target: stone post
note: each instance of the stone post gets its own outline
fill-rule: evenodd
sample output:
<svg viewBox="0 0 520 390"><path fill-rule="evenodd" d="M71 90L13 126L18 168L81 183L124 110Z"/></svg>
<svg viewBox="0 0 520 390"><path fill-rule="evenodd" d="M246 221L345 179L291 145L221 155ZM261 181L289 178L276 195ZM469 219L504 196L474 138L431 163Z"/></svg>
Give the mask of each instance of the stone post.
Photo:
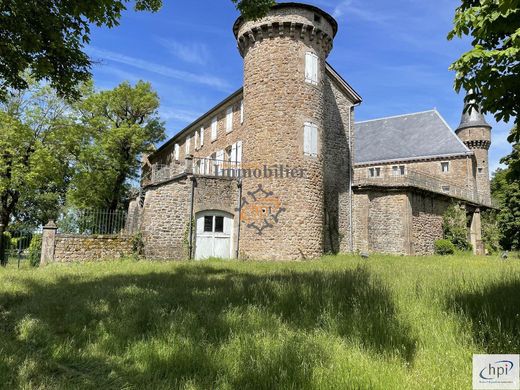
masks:
<svg viewBox="0 0 520 390"><path fill-rule="evenodd" d="M54 221L50 220L43 228L42 239L42 243L40 265L42 266L54 261L55 243L57 227Z"/></svg>
<svg viewBox="0 0 520 390"><path fill-rule="evenodd" d="M484 246L482 241L481 222L481 218L480 209L477 208L473 213L471 222L470 233L471 242L473 249L473 253L476 255L485 255Z"/></svg>
<svg viewBox="0 0 520 390"><path fill-rule="evenodd" d="M192 174L193 172L193 155L190 154L185 157L185 172L188 174Z"/></svg>

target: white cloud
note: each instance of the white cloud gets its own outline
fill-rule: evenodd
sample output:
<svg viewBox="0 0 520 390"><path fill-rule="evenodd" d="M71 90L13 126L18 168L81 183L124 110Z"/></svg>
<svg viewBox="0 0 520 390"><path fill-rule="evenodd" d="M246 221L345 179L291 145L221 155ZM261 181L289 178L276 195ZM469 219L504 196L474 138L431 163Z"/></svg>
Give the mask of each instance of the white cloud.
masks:
<svg viewBox="0 0 520 390"><path fill-rule="evenodd" d="M165 107L160 109L160 115L162 119L167 121L172 120L176 120L181 122L190 123L192 122L200 116L200 114L193 111L180 109L176 109Z"/></svg>
<svg viewBox="0 0 520 390"><path fill-rule="evenodd" d="M210 54L207 45L199 43L191 43L185 44L169 39L161 38L157 38L157 41L164 47L173 55L181 60L186 62L200 65L204 65L208 63L210 58Z"/></svg>
<svg viewBox="0 0 520 390"><path fill-rule="evenodd" d="M372 11L366 7L366 2L362 7L358 7L354 4L354 0L343 0L334 8L333 13L334 18L339 20L347 15L351 15L361 20L373 23L379 24L383 24L394 17L390 16L392 15L382 13L381 10Z"/></svg>
<svg viewBox="0 0 520 390"><path fill-rule="evenodd" d="M193 73L180 70L159 64L107 50L93 47L88 47L86 51L92 56L97 56L103 59L127 65L146 71L158 74L165 77L210 86L214 88L228 92L230 89L229 83L223 79L210 75Z"/></svg>

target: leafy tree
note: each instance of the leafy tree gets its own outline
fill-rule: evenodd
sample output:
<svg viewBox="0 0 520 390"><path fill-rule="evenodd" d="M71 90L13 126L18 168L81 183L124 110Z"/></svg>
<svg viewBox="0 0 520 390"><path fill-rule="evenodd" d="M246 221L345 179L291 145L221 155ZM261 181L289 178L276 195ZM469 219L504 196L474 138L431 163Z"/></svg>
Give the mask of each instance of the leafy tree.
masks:
<svg viewBox="0 0 520 390"><path fill-rule="evenodd" d="M91 78L91 60L84 51L84 46L90 42L91 26L105 26L109 28L117 26L129 3L133 3L135 10L156 12L162 7L162 0L8 0L0 2L0 100L5 100L9 89L21 90L26 89L28 85L22 74L29 69L37 80L47 79L62 97L79 98L80 94L77 86ZM273 4L274 0L231 0L246 18L257 18L264 15Z"/></svg>
<svg viewBox="0 0 520 390"><path fill-rule="evenodd" d="M96 208L114 210L123 205L131 179L137 179L140 163L139 156L150 150L156 142L163 140L165 136L165 128L158 115L159 97L148 82L139 81L134 87L126 82L121 84L112 90L93 93L78 105L82 115L82 124L90 138L88 144L82 149L77 161L76 172L69 191L69 200L71 205L81 208Z"/></svg>
<svg viewBox="0 0 520 390"><path fill-rule="evenodd" d="M456 9L454 28L448 35L448 39L465 36L471 36L473 48L461 56L457 61L452 64L451 69L456 71L455 87L458 92L462 88L473 93L467 97L469 102L473 99L480 104L483 111L493 113L496 119L508 121L512 118L518 123L519 119L520 95L520 22L520 0L462 0L462 4ZM510 142L520 141L520 133L516 127L509 138Z"/></svg>
<svg viewBox="0 0 520 390"><path fill-rule="evenodd" d="M482 239L486 250L490 253L494 253L498 252L501 248L500 242L502 238L498 221L497 211L493 210L487 210L482 212L481 217L482 215L481 223L482 221Z"/></svg>
<svg viewBox="0 0 520 390"><path fill-rule="evenodd" d="M16 219L18 223L26 223L33 226L44 222L55 215L59 206L63 202L67 180L70 175L70 166L73 150L78 144L76 128L71 117L70 107L48 86L37 83L25 75L29 88L26 92L14 92L11 96L0 108L0 222L6 227Z"/></svg>
<svg viewBox="0 0 520 390"><path fill-rule="evenodd" d="M454 203L448 207L443 216L443 229L444 239L448 240L455 245L456 248L460 250L471 250L471 245L468 240L467 219L466 211L464 207L456 203Z"/></svg>
<svg viewBox="0 0 520 390"><path fill-rule="evenodd" d="M500 208L497 218L498 225L500 232L500 243L504 249L520 249L520 152L520 143L517 141L513 143L513 151L501 161L507 165L507 169L497 169L491 182L491 189L493 197L499 202Z"/></svg>

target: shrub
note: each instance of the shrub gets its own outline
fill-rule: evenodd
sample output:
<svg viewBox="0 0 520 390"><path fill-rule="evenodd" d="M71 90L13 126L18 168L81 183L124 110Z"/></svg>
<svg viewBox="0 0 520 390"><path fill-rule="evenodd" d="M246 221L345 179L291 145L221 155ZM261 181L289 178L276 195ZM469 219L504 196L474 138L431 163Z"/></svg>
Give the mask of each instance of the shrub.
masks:
<svg viewBox="0 0 520 390"><path fill-rule="evenodd" d="M39 266L41 254L42 240L41 234L33 234L29 247L29 260L31 267L35 267Z"/></svg>
<svg viewBox="0 0 520 390"><path fill-rule="evenodd" d="M441 255L447 255L454 254L456 248L454 244L450 241L446 239L443 239L435 241L435 253Z"/></svg>
<svg viewBox="0 0 520 390"><path fill-rule="evenodd" d="M443 216L443 233L444 239L448 240L455 245L456 248L463 251L471 250L472 246L468 240L468 222L465 207L455 203L448 207Z"/></svg>
<svg viewBox="0 0 520 390"><path fill-rule="evenodd" d="M493 254L499 252L501 249L500 243L501 235L497 218L497 212L493 210L482 212L482 239L484 243L486 249L488 253Z"/></svg>

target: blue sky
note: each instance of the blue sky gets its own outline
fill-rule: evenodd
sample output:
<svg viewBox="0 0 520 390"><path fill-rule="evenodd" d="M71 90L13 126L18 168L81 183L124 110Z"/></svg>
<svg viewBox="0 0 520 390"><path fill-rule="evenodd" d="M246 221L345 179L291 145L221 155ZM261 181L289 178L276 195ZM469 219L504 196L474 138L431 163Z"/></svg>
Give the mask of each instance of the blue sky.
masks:
<svg viewBox="0 0 520 390"><path fill-rule="evenodd" d="M427 110L435 108L443 115L452 128L456 128L460 120L463 98L453 91L453 73L447 69L458 56L469 48L469 40L446 41L446 36L451 27L456 2L452 0L421 1L415 0L395 0L391 2L383 0L316 0L308 2L332 14L340 25L328 62L360 93L364 101L356 110L356 121ZM95 29L87 51L96 62L93 71L97 87L101 89L112 88L124 80L134 82L140 79L150 81L161 97L161 117L166 121L168 136L172 136L210 108L241 86L243 65L231 29L238 14L231 0L165 1L162 10L156 14L126 12L119 27L112 29ZM498 166L500 158L511 151L506 139L510 128L508 124L495 122L489 115L488 120L493 127L493 142L490 152L490 167L493 171Z"/></svg>

